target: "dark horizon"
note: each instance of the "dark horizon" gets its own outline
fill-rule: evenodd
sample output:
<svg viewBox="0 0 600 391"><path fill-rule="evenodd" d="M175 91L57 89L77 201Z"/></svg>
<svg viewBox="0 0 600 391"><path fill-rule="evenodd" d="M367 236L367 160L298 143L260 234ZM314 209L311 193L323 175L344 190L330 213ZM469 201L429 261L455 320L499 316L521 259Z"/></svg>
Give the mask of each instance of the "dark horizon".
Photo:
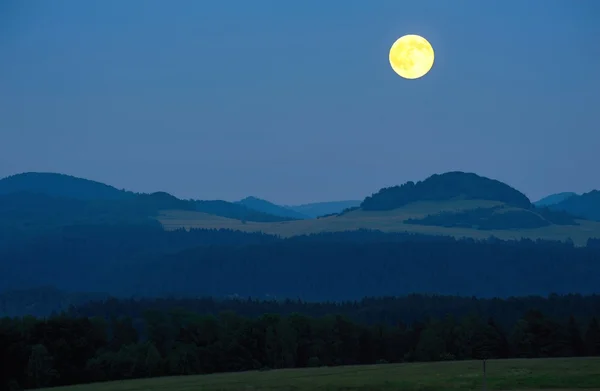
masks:
<svg viewBox="0 0 600 391"><path fill-rule="evenodd" d="M237 199L219 199L230 202L235 202L252 197L268 201L280 206L299 206L317 203L323 203L343 201L361 201L382 189L375 189L359 198L343 198L332 200L318 200L293 204L280 203L267 198L263 198L250 194ZM126 188L119 188L109 183L99 181L92 178L79 177L64 173L36 171L31 171L29 172L22 172L8 175L4 177L0 177L0 180L17 175L34 173L45 174L61 174L104 184L122 190L138 193L144 193L149 194L159 192L165 192L175 196L180 199L189 199L202 200L204 199L191 197L189 198L179 197L168 190L160 189L147 192L139 192ZM526 195L532 203L549 196L564 193L571 193L569 192L563 192L548 194L539 198L533 199L519 189L515 188L518 191ZM419 182L424 180L433 175L440 174L446 174L444 173L435 173L423 178L412 182ZM404 185L405 182L390 186ZM598 190L596 189L592 189L591 191ZM582 193L574 193L577 194L584 194ZM475 172L473 173L479 175L479 174Z"/></svg>

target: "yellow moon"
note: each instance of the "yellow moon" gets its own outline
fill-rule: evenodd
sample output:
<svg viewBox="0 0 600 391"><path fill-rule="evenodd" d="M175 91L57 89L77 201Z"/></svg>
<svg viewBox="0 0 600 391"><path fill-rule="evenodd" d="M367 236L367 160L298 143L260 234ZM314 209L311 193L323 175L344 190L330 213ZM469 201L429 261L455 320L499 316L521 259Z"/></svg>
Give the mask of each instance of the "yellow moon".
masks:
<svg viewBox="0 0 600 391"><path fill-rule="evenodd" d="M418 35L405 35L395 41L390 50L389 55L390 65L395 72L402 77L408 79L416 79L421 77L428 73L433 66L434 58L434 52L430 43L424 38Z"/></svg>

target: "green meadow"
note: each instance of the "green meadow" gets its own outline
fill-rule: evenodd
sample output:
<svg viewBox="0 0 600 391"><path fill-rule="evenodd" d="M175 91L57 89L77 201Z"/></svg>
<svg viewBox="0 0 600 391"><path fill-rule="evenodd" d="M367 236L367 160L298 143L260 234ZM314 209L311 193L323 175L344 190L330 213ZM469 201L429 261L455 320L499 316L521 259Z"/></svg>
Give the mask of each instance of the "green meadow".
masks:
<svg viewBox="0 0 600 391"><path fill-rule="evenodd" d="M249 391L374 391L446 391L483 390L483 374L481 361L449 361L447 362L393 364L362 366L328 367L304 369L289 369L265 371L160 378L112 382L57 388L51 389L55 391ZM530 390L576 390L581 389L600 390L600 358L563 358L559 359L529 359L491 360L487 362L487 390L517 391Z"/></svg>

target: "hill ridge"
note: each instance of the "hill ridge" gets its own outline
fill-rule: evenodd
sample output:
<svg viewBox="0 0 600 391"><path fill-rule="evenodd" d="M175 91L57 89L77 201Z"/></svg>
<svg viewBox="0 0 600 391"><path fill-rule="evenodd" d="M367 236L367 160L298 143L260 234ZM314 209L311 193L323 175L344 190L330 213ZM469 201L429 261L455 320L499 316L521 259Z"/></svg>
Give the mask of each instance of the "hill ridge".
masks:
<svg viewBox="0 0 600 391"><path fill-rule="evenodd" d="M123 199L132 197L135 193L130 191L122 190L102 182L61 173L47 172L25 172L14 174L0 179L0 194L6 194L19 192L42 193L46 195L73 198L89 200L94 199Z"/></svg>
<svg viewBox="0 0 600 391"><path fill-rule="evenodd" d="M249 196L235 203L249 208L257 211L274 215L284 217L295 219L307 219L311 217L288 208L254 196Z"/></svg>
<svg viewBox="0 0 600 391"><path fill-rule="evenodd" d="M410 181L406 182L402 185L383 188L367 198L361 203L360 208L364 210L392 210L417 201L441 201L455 199L465 199L499 201L511 206L529 209L533 206L528 197L519 191L503 182L470 172L452 171L441 174L433 174L424 180L416 182Z"/></svg>

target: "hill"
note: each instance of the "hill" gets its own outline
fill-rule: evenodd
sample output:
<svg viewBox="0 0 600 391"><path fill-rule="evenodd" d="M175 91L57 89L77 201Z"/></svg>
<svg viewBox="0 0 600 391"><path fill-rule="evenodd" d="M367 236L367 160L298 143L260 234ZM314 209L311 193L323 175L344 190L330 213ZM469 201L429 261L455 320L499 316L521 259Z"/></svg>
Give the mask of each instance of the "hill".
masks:
<svg viewBox="0 0 600 391"><path fill-rule="evenodd" d="M135 194L98 182L57 173L48 173L28 172L7 177L0 180L0 195L14 193L19 193L23 192L44 194L49 196L71 198L85 200L118 200L130 198Z"/></svg>
<svg viewBox="0 0 600 391"><path fill-rule="evenodd" d="M598 221L600 221L600 191L594 189L593 191L579 195L572 196L556 204L548 206L554 210L564 211L570 214L583 218Z"/></svg>
<svg viewBox="0 0 600 391"><path fill-rule="evenodd" d="M312 218L316 218L322 216L341 213L343 211L349 208L353 208L359 206L362 201L354 200L347 200L343 201L320 202L288 206L285 207Z"/></svg>
<svg viewBox="0 0 600 391"><path fill-rule="evenodd" d="M201 228L222 228L246 231L256 231L285 236L362 229L372 229L390 232L404 232L461 237L486 238L491 235L506 239L522 238L561 240L572 239L577 245L584 245L590 237L600 237L599 223L575 219L568 214L600 219L600 214L593 213L599 192L572 197L547 209L534 207L522 193L500 182L469 173L453 172L432 176L418 183L409 182L401 186L383 189L363 201L360 208L324 218L296 220L287 213L292 207L283 207L256 199L246 199L254 208L242 204L216 200L181 200L167 193L140 194L124 191L96 182L64 175L31 173L12 176L1 180L0 209L0 229L5 239L11 235L5 234L13 228L28 231L37 231L75 224L144 223L156 218L168 229L196 227ZM356 205L355 200L327 203L307 204L296 207L312 216L333 210L339 213L341 208ZM280 215L263 211L269 210Z"/></svg>
<svg viewBox="0 0 600 391"><path fill-rule="evenodd" d="M268 201L250 196L236 203L246 207L250 209L258 211L272 215L277 216L285 217L291 219L306 219L311 217L306 215L285 207L277 205Z"/></svg>
<svg viewBox="0 0 600 391"><path fill-rule="evenodd" d="M409 182L403 185L383 189L363 201L360 207L348 209L341 213L317 219L270 224L261 223L241 225L236 222L224 219L215 219L205 215L171 210L162 212L159 219L167 229L185 227L239 229L245 231L258 231L286 237L305 234L363 229L370 229L388 232L410 232L424 234L452 236L456 238L466 237L484 239L491 235L504 239L518 239L522 238L573 241L578 245L585 245L590 238L600 237L600 223L578 219L566 211L534 206L524 194L501 182L469 173L453 172L432 176L419 183Z"/></svg>
<svg viewBox="0 0 600 391"><path fill-rule="evenodd" d="M558 193L547 196L533 203L537 207L544 207L557 204L573 196L576 196L577 194L573 192L561 192L563 193Z"/></svg>
<svg viewBox="0 0 600 391"><path fill-rule="evenodd" d="M238 220L243 222L247 221L260 222L279 222L292 220L292 219L285 217L274 215L251 209L243 205L220 200L199 200L194 202L196 211L217 216ZM161 208L164 210L169 208Z"/></svg>
<svg viewBox="0 0 600 391"><path fill-rule="evenodd" d="M140 194L117 189L105 184L89 180L61 174L49 173L23 173L0 179L0 232L4 232L11 227L24 231L32 231L37 232L73 224L142 223L158 216L161 210L169 210L196 211L243 221L273 222L284 221L291 219L254 210L238 204L224 201L196 201L182 200L165 192L157 192L150 194Z"/></svg>
<svg viewBox="0 0 600 391"><path fill-rule="evenodd" d="M403 185L385 188L365 199L360 206L362 210L371 211L393 210L417 201L443 201L455 199L480 200L498 201L511 206L528 209L532 206L530 201L524 194L509 186L499 181L480 176L474 173L454 172L449 172L442 174L435 174L424 180L416 183L408 182Z"/></svg>
<svg viewBox="0 0 600 391"><path fill-rule="evenodd" d="M577 246L585 246L589 238L600 238L600 222L576 220L577 225L565 225L549 224L538 228L502 229L483 229L474 225L461 227L458 220L450 226L446 224L435 225L413 224L409 219L422 219L438 213L471 210L479 208L489 209L501 204L490 201L457 200L444 202L417 202L392 211L368 211L356 210L342 215L316 219L268 223L262 222L248 222L244 225L239 221L195 212L175 211L162 211L158 218L164 227L169 230L184 228L209 229L228 229L249 232L260 232L287 237L325 232L337 232L361 229L379 230L385 232L403 232L439 236L449 236L460 238L486 239L493 236L506 240L511 240L523 238L566 241L571 239Z"/></svg>

